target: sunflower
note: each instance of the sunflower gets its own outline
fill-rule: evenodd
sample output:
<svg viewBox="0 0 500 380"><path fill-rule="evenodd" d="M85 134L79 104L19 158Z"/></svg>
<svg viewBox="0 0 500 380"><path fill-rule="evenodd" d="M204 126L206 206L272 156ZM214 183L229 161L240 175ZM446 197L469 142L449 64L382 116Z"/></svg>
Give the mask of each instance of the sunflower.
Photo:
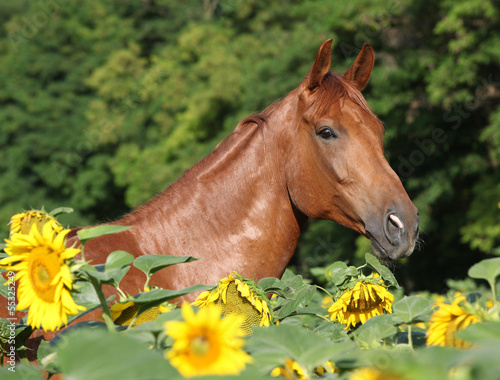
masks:
<svg viewBox="0 0 500 380"><path fill-rule="evenodd" d="M183 303L182 308L183 321L170 321L165 323L166 334L174 340L172 347L166 354L172 365L185 377L208 375L221 375L238 374L245 368L246 364L252 362L252 358L242 350L244 332L240 327L243 317L235 314L228 315L221 319L219 309L211 304L196 314L188 303Z"/></svg>
<svg viewBox="0 0 500 380"><path fill-rule="evenodd" d="M278 367L274 368L271 372L271 377L282 377L288 380L306 380L309 378L305 374L304 370L299 363L292 359L286 359L283 366Z"/></svg>
<svg viewBox="0 0 500 380"><path fill-rule="evenodd" d="M427 345L461 347L468 347L471 345L456 337L456 332L464 329L471 324L481 321L481 319L476 315L467 313L459 304L466 301L465 296L457 294L451 304L447 304L444 302L437 302L436 304L437 308L432 315L430 319L430 326L427 332Z"/></svg>
<svg viewBox="0 0 500 380"><path fill-rule="evenodd" d="M131 301L123 303L115 303L110 307L110 311L111 317L115 325L123 326L127 326L133 321L136 316L139 308L135 302ZM145 311L134 321L134 325L139 325L145 322L151 321L155 320L157 316L163 313L171 311L176 306L172 304L169 304L166 306L161 305L150 308Z"/></svg>
<svg viewBox="0 0 500 380"><path fill-rule="evenodd" d="M404 378L400 376L384 371L371 367L362 367L351 372L351 373L348 379L351 380L404 380Z"/></svg>
<svg viewBox="0 0 500 380"><path fill-rule="evenodd" d="M42 232L42 228L47 222L51 225L54 231L60 232L63 228L52 216L42 211L36 210L29 211L17 214L11 217L9 224L11 225L10 230L10 234L11 236L16 233L26 234L26 235L30 233L32 225L36 225L40 233Z"/></svg>
<svg viewBox="0 0 500 380"><path fill-rule="evenodd" d="M277 367L272 370L270 375L273 377L283 377L288 380L304 380L308 379L306 372L299 363L292 359L286 359L283 366ZM319 366L314 369L314 373L320 377L328 373L333 373L338 372L334 365L331 361L327 361L324 366Z"/></svg>
<svg viewBox="0 0 500 380"><path fill-rule="evenodd" d="M265 294L261 291L253 281L245 279L236 273L233 277L232 273L226 278L220 280L218 285L214 290L202 292L193 304L201 308L214 304L218 306L222 314L227 315L232 313L244 315L245 319L242 324L242 329L248 334L252 334L252 326L269 326L272 318Z"/></svg>
<svg viewBox="0 0 500 380"><path fill-rule="evenodd" d="M65 247L65 237L70 230L65 230L58 232L54 229L52 223L45 223L40 234L36 224L32 224L29 234L13 233L10 241L6 239L7 245L5 251L9 256L0 261L0 268L16 271L16 278L19 282L17 310L28 309L28 324L36 328L41 328L43 323L43 329L50 331L56 330L67 323L67 315L77 314L79 310L85 310L85 308L76 304L72 298L70 292L72 288L72 280L67 261L79 253L79 249Z"/></svg>
<svg viewBox="0 0 500 380"><path fill-rule="evenodd" d="M339 322L347 325L345 329L348 330L351 326L354 327L359 323L363 324L369 319L377 315L383 314L384 310L388 313L392 313L392 303L395 297L382 285L360 281L355 284L354 288L343 293L339 299L328 309L331 320L338 319Z"/></svg>

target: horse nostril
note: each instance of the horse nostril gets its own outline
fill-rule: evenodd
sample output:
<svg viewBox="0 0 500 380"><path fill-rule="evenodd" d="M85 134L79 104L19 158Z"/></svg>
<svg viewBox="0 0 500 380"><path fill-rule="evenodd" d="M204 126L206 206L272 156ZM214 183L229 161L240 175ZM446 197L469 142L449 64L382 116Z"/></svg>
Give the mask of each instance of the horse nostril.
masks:
<svg viewBox="0 0 500 380"><path fill-rule="evenodd" d="M403 224L399 218L394 214L390 214L389 217L389 218L399 229L403 229Z"/></svg>
<svg viewBox="0 0 500 380"><path fill-rule="evenodd" d="M396 245L400 242L404 229L404 225L399 217L394 214L389 214L386 220L384 231L387 238L391 244Z"/></svg>

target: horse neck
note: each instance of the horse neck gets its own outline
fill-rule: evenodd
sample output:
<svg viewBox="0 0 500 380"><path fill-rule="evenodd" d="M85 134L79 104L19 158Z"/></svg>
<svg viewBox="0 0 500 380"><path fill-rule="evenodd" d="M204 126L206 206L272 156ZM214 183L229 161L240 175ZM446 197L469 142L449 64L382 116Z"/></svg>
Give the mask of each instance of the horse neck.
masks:
<svg viewBox="0 0 500 380"><path fill-rule="evenodd" d="M155 231L156 239L168 239L168 243L158 241L158 245L168 246L172 250L192 247L183 247L181 241L188 238L192 240L199 236L203 237L203 251L200 255L209 255L211 246L222 252L241 251L242 255L254 260L258 259L252 251L262 251L266 255L273 255L276 272L269 275L279 276L285 268L295 249L305 217L293 207L288 194L284 173L283 152L276 140L271 123L277 122L277 113L273 112L274 117L270 118L267 124L257 118L249 118L240 123L233 133L227 138L208 156L192 168L174 184L154 200L118 222L118 224L143 225L142 230ZM244 267L251 264L241 262L231 269ZM270 264L263 259L260 264Z"/></svg>

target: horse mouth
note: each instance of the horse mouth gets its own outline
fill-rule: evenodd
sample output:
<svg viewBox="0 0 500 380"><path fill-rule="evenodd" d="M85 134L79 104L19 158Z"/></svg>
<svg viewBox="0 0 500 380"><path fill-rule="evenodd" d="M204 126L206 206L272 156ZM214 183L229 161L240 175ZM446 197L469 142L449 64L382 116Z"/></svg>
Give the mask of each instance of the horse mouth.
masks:
<svg viewBox="0 0 500 380"><path fill-rule="evenodd" d="M372 234L367 231L366 234L370 241L374 252L379 259L386 261L391 261L393 260L388 253L377 240Z"/></svg>
<svg viewBox="0 0 500 380"><path fill-rule="evenodd" d="M414 245L412 245L405 247L404 246L394 247L395 248L391 253L385 248L383 246L370 232L366 231L366 235L370 240L372 247L375 254L378 258L384 261L393 261L407 257L412 253L414 249Z"/></svg>

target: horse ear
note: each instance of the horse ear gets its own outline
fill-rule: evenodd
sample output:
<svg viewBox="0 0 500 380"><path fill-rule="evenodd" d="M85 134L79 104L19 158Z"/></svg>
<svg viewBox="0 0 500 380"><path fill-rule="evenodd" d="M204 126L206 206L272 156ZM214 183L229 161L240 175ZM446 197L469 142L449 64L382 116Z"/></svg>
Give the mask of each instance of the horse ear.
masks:
<svg viewBox="0 0 500 380"><path fill-rule="evenodd" d="M352 66L344 73L344 78L350 81L357 89L361 91L365 86L369 79L374 63L374 59L375 57L373 48L368 44L365 43Z"/></svg>
<svg viewBox="0 0 500 380"><path fill-rule="evenodd" d="M320 86L322 81L324 77L328 72L330 68L331 60L331 51L332 39L329 39L323 42L318 51L315 61L309 71L306 77L306 82L308 90L312 90Z"/></svg>

